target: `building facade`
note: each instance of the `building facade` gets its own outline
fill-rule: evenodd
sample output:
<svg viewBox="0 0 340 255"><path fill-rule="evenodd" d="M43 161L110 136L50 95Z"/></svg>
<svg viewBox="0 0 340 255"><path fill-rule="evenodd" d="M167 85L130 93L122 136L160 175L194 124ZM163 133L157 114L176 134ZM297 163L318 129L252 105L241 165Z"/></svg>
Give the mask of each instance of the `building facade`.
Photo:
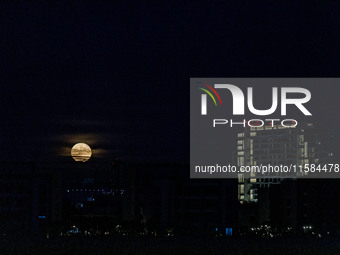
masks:
<svg viewBox="0 0 340 255"><path fill-rule="evenodd" d="M258 127L246 127L243 132L238 133L237 146L237 166L251 166L270 165L274 166L281 165L301 165L315 163L319 163L321 155L319 146L320 144L315 134L313 124L309 123L308 124L300 125L296 127L286 127L279 125L269 125ZM278 174L267 174L259 178L254 171L249 173L243 173L238 175L238 198L241 204L249 202L258 202L258 189L268 187L272 185L280 184L283 179L298 177L292 174L285 174L283 177Z"/></svg>

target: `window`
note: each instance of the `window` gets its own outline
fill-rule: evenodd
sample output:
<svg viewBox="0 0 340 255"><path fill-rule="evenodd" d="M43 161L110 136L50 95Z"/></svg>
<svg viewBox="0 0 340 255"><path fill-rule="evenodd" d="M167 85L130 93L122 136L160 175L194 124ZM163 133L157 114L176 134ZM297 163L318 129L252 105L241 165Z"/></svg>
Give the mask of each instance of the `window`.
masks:
<svg viewBox="0 0 340 255"><path fill-rule="evenodd" d="M239 185L239 194L244 194L244 184L240 184L242 185Z"/></svg>
<svg viewBox="0 0 340 255"><path fill-rule="evenodd" d="M244 157L238 157L238 166L240 166L244 165Z"/></svg>

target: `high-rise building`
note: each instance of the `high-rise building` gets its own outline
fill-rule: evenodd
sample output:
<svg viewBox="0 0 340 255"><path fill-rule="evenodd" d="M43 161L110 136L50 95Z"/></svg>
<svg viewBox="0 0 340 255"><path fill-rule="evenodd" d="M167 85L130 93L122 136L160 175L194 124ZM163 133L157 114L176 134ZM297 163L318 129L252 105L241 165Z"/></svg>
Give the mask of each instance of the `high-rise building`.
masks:
<svg viewBox="0 0 340 255"><path fill-rule="evenodd" d="M301 165L315 163L319 163L322 156L320 149L320 144L314 131L313 124L307 123L296 126L286 127L279 125L270 125L255 127L246 127L243 132L238 133L237 144L237 166L251 166L270 165L274 166L281 165ZM268 174L260 178L253 172L248 173L242 173L238 175L238 198L241 204L248 202L258 202L258 190L262 188L269 188L270 185L279 184L283 180L283 176L279 174ZM292 174L285 174L284 178L293 178L297 176Z"/></svg>

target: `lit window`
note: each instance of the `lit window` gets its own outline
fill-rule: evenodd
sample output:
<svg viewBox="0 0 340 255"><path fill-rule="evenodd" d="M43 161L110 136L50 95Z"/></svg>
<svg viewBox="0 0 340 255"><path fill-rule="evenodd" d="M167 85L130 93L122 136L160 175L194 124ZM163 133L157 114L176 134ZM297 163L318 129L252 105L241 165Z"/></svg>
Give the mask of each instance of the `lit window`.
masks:
<svg viewBox="0 0 340 255"><path fill-rule="evenodd" d="M243 183L244 181L244 174L238 174L238 177L239 183Z"/></svg>
<svg viewBox="0 0 340 255"><path fill-rule="evenodd" d="M244 194L244 185L242 184L240 185L239 186L239 192L240 194Z"/></svg>

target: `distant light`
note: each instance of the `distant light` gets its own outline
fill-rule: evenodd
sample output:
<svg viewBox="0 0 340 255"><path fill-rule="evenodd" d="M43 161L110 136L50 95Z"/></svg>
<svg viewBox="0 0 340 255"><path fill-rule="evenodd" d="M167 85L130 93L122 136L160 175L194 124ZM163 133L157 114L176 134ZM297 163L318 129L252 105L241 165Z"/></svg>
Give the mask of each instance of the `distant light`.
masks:
<svg viewBox="0 0 340 255"><path fill-rule="evenodd" d="M38 216L39 219L45 219L47 217L45 216Z"/></svg>
<svg viewBox="0 0 340 255"><path fill-rule="evenodd" d="M218 231L218 228L214 229L217 231Z"/></svg>

